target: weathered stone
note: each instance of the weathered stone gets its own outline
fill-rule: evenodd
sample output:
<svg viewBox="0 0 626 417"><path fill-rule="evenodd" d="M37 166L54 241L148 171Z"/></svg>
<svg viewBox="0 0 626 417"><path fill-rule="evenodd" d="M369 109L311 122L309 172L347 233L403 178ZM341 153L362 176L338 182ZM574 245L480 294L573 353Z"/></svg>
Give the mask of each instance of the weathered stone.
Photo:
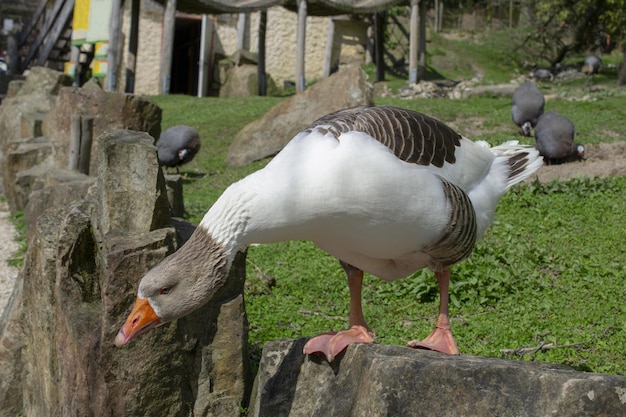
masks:
<svg viewBox="0 0 626 417"><path fill-rule="evenodd" d="M265 345L250 405L249 415L254 417L339 416L397 416L404 415L438 417L475 416L527 417L550 416L611 416L626 415L626 377L578 372L567 367L540 363L465 356L448 356L433 352L388 345L353 345L331 364L319 359L302 354L305 339L270 342Z"/></svg>
<svg viewBox="0 0 626 417"><path fill-rule="evenodd" d="M22 348L23 344L22 313L21 307L23 278L24 271L21 271L16 280L8 302L4 310L0 309L0 417L11 417L18 416L23 409L22 392Z"/></svg>
<svg viewBox="0 0 626 417"><path fill-rule="evenodd" d="M229 165L240 166L278 153L296 133L318 118L331 112L349 107L372 104L373 87L368 80L367 76L359 66L349 66L335 74L323 79L302 93L295 95L275 106L262 118L251 123L244 127L236 136L228 151L227 161Z"/></svg>
<svg viewBox="0 0 626 417"><path fill-rule="evenodd" d="M183 193L183 181L181 175L164 175L165 179L168 203L169 203L171 217L178 217L183 218L185 211Z"/></svg>
<svg viewBox="0 0 626 417"><path fill-rule="evenodd" d="M21 143L16 141L9 143L5 148L4 159L2 162L2 173L3 185L10 211L13 212L24 209L25 204L24 200L17 197L21 194L17 191L16 180L18 173L30 169L39 164L44 164L47 160L50 165L49 159L52 157L53 150L47 138L43 137L39 137L31 140L25 143Z"/></svg>
<svg viewBox="0 0 626 417"><path fill-rule="evenodd" d="M190 234L186 229L178 233L171 227L133 236L101 236L95 202L87 200L47 210L39 217L35 233L26 256L21 281L23 288L7 322L0 325L0 368L12 371L13 379L5 379L0 386L0 398L11 398L0 406L0 415L12 416L19 412L27 416L163 416L215 415L238 417L242 406L246 406L251 382L251 373L247 356L247 327L242 293L245 276L245 253L238 254L226 285L218 291L213 302L187 317L154 330L123 348L115 348L113 341L132 304L140 278L179 246L177 236ZM19 338L4 329L19 329Z"/></svg>
<svg viewBox="0 0 626 417"><path fill-rule="evenodd" d="M226 75L226 79L220 90L219 97L244 97L255 96L259 95L258 66L247 64L245 65L234 66L227 71ZM275 83L269 74L266 74L266 80L267 94L271 96L276 94L278 90Z"/></svg>
<svg viewBox="0 0 626 417"><path fill-rule="evenodd" d="M33 138L43 136L42 123L45 114L39 113L23 113L21 120L21 138Z"/></svg>
<svg viewBox="0 0 626 417"><path fill-rule="evenodd" d="M35 190L30 193L27 204L24 210L24 221L26 226L28 241L32 237L38 217L45 211L52 207L63 206L67 206L76 201L83 200L87 196L88 190L97 180L93 177L88 177L75 171L67 171L75 178L69 181L43 187Z"/></svg>
<svg viewBox="0 0 626 417"><path fill-rule="evenodd" d="M99 138L100 146L98 168L99 203L98 208L103 236L109 233L132 235L145 233L168 225L170 216L164 177L158 163L157 150L152 137L145 132L121 131L109 131Z"/></svg>
<svg viewBox="0 0 626 417"><path fill-rule="evenodd" d="M106 92L98 89L88 89L73 87L65 87L60 89L55 106L46 116L43 123L43 130L50 138L55 151L55 165L60 168L66 168L69 160L69 142L71 135L72 115L78 115L93 118L93 138L91 159L88 172L94 173L98 172L97 159L97 150L99 146L99 138L105 133L112 130L130 130L146 132L154 138L158 138L160 134L161 109L151 101L145 98L128 94Z"/></svg>
<svg viewBox="0 0 626 417"><path fill-rule="evenodd" d="M18 91L17 95L45 94L54 96L57 95L61 87L66 86L70 86L72 83L72 78L62 72L57 71L46 67L32 67L29 71L26 77L26 81Z"/></svg>
<svg viewBox="0 0 626 417"><path fill-rule="evenodd" d="M30 199L31 193L45 187L62 183L87 180L87 176L76 171L58 169L45 164L38 164L29 169L18 172L15 177L15 197L14 204L17 210L24 210Z"/></svg>

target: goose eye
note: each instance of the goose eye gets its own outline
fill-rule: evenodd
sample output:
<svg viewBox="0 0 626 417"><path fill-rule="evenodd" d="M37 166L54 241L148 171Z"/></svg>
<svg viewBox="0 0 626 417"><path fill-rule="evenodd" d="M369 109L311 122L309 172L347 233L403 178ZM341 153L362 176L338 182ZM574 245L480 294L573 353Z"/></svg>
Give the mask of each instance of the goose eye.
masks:
<svg viewBox="0 0 626 417"><path fill-rule="evenodd" d="M164 287L160 289L159 294L162 295L166 295L170 293L171 287Z"/></svg>

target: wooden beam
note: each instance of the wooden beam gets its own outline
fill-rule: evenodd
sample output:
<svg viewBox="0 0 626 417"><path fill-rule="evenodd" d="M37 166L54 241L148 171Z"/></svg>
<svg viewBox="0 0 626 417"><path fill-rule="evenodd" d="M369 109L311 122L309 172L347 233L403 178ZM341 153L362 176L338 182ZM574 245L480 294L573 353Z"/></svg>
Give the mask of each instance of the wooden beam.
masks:
<svg viewBox="0 0 626 417"><path fill-rule="evenodd" d="M166 0L163 21L163 36L160 66L160 81L161 79L160 90L160 94L169 94L171 83L171 71L173 55L173 46L174 40L177 0Z"/></svg>
<svg viewBox="0 0 626 417"><path fill-rule="evenodd" d="M303 92L306 86L305 75L305 46L306 30L307 8L307 4L306 0L298 0L298 22L297 29L296 52L296 92L298 93Z"/></svg>
<svg viewBox="0 0 626 417"><path fill-rule="evenodd" d="M326 77L330 76L332 68L332 55L334 39L335 27L335 23L334 19L330 16L328 25L326 47L325 52L323 72L322 76Z"/></svg>
<svg viewBox="0 0 626 417"><path fill-rule="evenodd" d="M136 63L138 48L139 21L140 7L140 0L132 0L131 7L131 11L130 28L128 50L126 66L126 78L125 93L134 93L136 67Z"/></svg>
<svg viewBox="0 0 626 417"><path fill-rule="evenodd" d="M419 19L418 8L419 0L411 0L410 28L409 51L409 83L417 83L418 79L417 73L418 63L418 35L419 29L418 25Z"/></svg>
<svg viewBox="0 0 626 417"><path fill-rule="evenodd" d="M417 76L418 81L423 80L425 76L426 68L426 26L427 12L426 5L424 0L419 0L419 25L418 48L418 72Z"/></svg>
<svg viewBox="0 0 626 417"><path fill-rule="evenodd" d="M258 73L258 87L259 89L258 94L261 96L267 96L267 86L266 63L266 38L267 16L267 11L265 10L260 11L258 39L258 63L257 67Z"/></svg>
<svg viewBox="0 0 626 417"><path fill-rule="evenodd" d="M385 77L384 50L384 29L386 17L386 12L379 12L374 15L374 33L375 43L374 47L375 53L375 57L374 57L376 68L376 82L384 81Z"/></svg>
<svg viewBox="0 0 626 417"><path fill-rule="evenodd" d="M118 80L118 66L121 37L121 16L122 0L112 0L112 9L109 30L109 41L107 49L107 91L114 92L117 90Z"/></svg>

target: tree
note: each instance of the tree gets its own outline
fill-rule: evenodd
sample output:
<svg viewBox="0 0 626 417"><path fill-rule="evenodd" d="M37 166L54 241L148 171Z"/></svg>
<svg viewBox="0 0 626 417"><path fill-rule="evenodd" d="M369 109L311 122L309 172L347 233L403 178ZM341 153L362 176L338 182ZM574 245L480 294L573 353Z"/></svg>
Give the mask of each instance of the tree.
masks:
<svg viewBox="0 0 626 417"><path fill-rule="evenodd" d="M534 11L534 21L529 28L528 34L517 48L519 50L529 50L535 59L545 59L553 66L561 62L570 53L594 52L595 53L608 52L613 48L626 42L626 0L541 0L522 0L522 8L526 11L530 10ZM619 86L626 84L626 70L623 64L618 82ZM623 62L626 64L626 54ZM625 55L626 51L622 46Z"/></svg>

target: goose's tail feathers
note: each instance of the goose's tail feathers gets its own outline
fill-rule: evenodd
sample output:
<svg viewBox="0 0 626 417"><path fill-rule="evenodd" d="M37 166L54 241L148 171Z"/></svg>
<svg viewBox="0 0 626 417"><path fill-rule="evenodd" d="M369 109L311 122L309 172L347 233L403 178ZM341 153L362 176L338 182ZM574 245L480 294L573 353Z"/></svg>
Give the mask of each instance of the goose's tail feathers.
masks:
<svg viewBox="0 0 626 417"><path fill-rule="evenodd" d="M507 168L508 174L506 184L506 189L524 180L529 177L539 169L543 163L543 158L535 148L529 145L525 145L521 144L517 141L509 141L489 149L495 154L498 163Z"/></svg>

